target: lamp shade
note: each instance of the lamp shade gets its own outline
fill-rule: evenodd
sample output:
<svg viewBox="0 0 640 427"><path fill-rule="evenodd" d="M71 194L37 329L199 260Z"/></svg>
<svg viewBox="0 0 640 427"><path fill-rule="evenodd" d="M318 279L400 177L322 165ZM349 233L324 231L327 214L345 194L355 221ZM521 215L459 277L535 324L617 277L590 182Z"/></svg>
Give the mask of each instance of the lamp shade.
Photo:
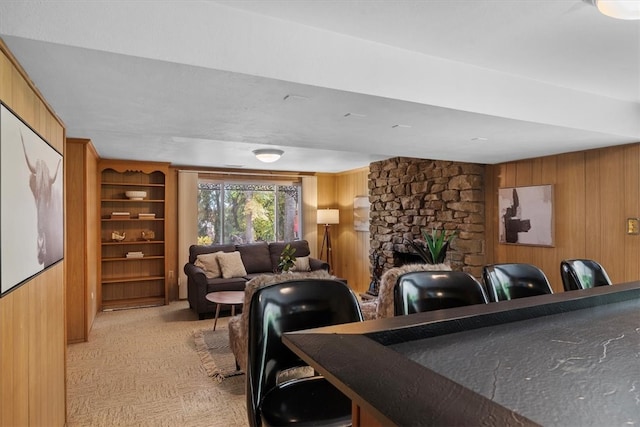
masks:
<svg viewBox="0 0 640 427"><path fill-rule="evenodd" d="M277 161L284 153L284 151L279 149L257 149L253 151L253 153L257 159L263 162L267 163L271 163Z"/></svg>
<svg viewBox="0 0 640 427"><path fill-rule="evenodd" d="M339 224L339 209L319 209L317 212L317 224L323 224L327 225L330 224Z"/></svg>

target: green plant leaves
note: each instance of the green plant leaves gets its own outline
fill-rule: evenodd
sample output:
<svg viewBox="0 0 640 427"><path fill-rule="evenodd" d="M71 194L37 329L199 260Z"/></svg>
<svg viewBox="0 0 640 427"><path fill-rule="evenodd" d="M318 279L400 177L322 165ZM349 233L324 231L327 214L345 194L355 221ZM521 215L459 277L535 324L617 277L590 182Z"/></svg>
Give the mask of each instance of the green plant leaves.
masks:
<svg viewBox="0 0 640 427"><path fill-rule="evenodd" d="M292 248L290 244L287 244L284 248L279 258L278 271L289 271L295 264L296 259L295 255L296 249Z"/></svg>
<svg viewBox="0 0 640 427"><path fill-rule="evenodd" d="M425 263L432 264L436 264L443 263L446 257L446 253L449 247L450 243L454 238L456 234L456 231L452 231L447 237L446 230L442 229L442 230L434 228L430 233L425 230L422 230L422 234L424 239L424 246L416 241L407 241L407 244L422 258Z"/></svg>

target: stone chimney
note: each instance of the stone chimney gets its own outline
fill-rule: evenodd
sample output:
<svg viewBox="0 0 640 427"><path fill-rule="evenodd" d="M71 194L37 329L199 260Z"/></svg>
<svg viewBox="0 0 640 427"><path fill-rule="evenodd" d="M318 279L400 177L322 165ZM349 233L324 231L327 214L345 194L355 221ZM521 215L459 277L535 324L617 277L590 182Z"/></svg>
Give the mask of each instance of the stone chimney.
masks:
<svg viewBox="0 0 640 427"><path fill-rule="evenodd" d="M485 214L483 181L485 170L484 165L446 161L440 161L400 157L372 163L370 167L369 179L371 260L376 252L384 261L384 270L394 266L394 252L411 252L405 245L406 240L423 239L421 230L430 231L434 228L456 230L457 234L449 249L446 260L454 270L465 271L480 279L482 268L485 262Z"/></svg>

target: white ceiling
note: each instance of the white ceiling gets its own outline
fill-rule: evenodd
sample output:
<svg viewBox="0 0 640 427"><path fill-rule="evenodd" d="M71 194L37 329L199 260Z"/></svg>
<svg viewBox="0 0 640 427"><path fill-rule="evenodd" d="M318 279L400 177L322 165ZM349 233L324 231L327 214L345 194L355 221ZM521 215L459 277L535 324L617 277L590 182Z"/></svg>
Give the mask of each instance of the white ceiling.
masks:
<svg viewBox="0 0 640 427"><path fill-rule="evenodd" d="M640 21L620 21L600 15L594 7L581 0L529 0L359 1L353 0L167 1L4 1L0 2L0 35L67 127L67 136L90 138L102 157L171 162L175 165L336 172L364 166L379 159L400 156L492 163L640 141ZM252 149L278 147L286 153L277 163L263 164L252 157Z"/></svg>

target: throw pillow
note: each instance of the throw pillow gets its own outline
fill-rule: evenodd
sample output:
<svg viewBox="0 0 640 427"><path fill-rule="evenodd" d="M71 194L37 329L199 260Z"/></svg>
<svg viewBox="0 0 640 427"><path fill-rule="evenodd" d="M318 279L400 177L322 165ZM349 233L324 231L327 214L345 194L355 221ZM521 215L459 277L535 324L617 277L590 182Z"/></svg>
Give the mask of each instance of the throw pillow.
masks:
<svg viewBox="0 0 640 427"><path fill-rule="evenodd" d="M291 270L294 271L301 271L299 272L311 271L311 269L308 256L304 257L297 257L295 261L295 264Z"/></svg>
<svg viewBox="0 0 640 427"><path fill-rule="evenodd" d="M202 254L198 255L194 264L194 265L203 269L207 278L220 278L222 274L218 261L218 255L224 253L220 251L214 253Z"/></svg>
<svg viewBox="0 0 640 427"><path fill-rule="evenodd" d="M235 251L236 252L224 253L218 255L218 263L219 263L223 278L243 277L247 275L241 256L239 252Z"/></svg>

